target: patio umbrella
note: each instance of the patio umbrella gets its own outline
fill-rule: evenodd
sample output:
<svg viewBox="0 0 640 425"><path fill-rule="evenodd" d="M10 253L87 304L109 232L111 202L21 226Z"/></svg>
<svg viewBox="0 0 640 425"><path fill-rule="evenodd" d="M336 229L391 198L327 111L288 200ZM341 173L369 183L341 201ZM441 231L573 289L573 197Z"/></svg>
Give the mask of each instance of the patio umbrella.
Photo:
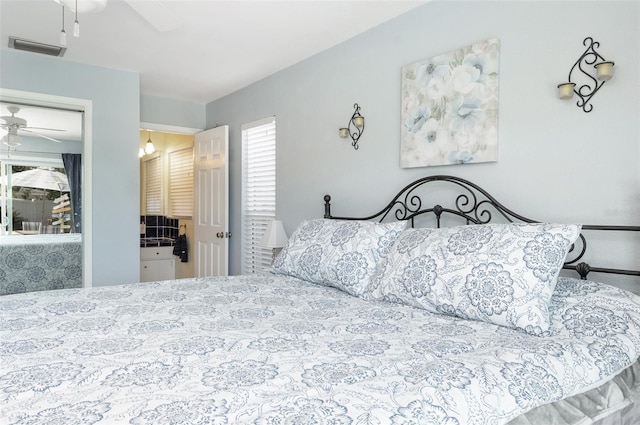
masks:
<svg viewBox="0 0 640 425"><path fill-rule="evenodd" d="M45 191L50 191L69 192L69 186L68 179L66 175L48 167L40 167L16 173L11 175L11 182L12 186L28 187L30 188L41 189ZM45 195L42 199L41 222L45 222ZM5 177L3 183L7 182Z"/></svg>
<svg viewBox="0 0 640 425"><path fill-rule="evenodd" d="M28 187L53 191L67 192L70 190L68 180L66 175L52 169L43 167L40 167L12 174L11 179L12 186Z"/></svg>

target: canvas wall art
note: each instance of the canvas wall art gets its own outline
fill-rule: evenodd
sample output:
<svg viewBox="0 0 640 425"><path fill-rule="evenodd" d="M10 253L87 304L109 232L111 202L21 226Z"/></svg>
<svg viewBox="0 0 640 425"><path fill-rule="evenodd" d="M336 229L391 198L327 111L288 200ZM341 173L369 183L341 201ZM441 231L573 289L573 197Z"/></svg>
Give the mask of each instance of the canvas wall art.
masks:
<svg viewBox="0 0 640 425"><path fill-rule="evenodd" d="M497 161L498 147L498 133L499 39L493 38L402 67L401 145L400 162L402 168L420 167Z"/></svg>

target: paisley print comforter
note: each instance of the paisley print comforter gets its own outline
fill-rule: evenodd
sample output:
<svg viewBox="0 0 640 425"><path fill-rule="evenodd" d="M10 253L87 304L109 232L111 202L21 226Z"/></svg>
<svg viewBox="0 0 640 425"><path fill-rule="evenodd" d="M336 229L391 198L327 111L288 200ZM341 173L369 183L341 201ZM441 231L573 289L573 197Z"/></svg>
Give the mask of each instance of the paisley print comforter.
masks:
<svg viewBox="0 0 640 425"><path fill-rule="evenodd" d="M542 337L491 324L434 314L405 305L365 301L335 289L319 286L291 277L264 275L170 281L88 289L66 289L0 297L0 405L2 422L12 424L331 424L502 424L535 407L594 388L634 363L640 354L640 302L637 296L600 283L561 278L552 300L552 323L550 331Z"/></svg>

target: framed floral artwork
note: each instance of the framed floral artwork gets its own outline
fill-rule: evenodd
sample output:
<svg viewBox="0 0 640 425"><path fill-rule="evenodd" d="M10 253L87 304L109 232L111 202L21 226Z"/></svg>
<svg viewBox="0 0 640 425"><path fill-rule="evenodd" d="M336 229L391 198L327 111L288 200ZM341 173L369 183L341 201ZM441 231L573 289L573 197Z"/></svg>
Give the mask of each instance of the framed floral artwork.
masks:
<svg viewBox="0 0 640 425"><path fill-rule="evenodd" d="M407 168L497 161L498 133L499 39L493 38L402 67L401 143L400 167Z"/></svg>

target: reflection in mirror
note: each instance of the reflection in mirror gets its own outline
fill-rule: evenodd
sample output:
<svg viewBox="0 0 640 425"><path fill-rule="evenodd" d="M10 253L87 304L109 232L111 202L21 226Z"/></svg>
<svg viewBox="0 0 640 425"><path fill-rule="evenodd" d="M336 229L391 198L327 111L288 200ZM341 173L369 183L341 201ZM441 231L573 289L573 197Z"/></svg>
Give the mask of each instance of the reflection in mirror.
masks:
<svg viewBox="0 0 640 425"><path fill-rule="evenodd" d="M82 112L48 108L30 105L0 103L0 127L2 134L0 149L0 295L24 292L76 287L82 287L82 239L81 204Z"/></svg>

